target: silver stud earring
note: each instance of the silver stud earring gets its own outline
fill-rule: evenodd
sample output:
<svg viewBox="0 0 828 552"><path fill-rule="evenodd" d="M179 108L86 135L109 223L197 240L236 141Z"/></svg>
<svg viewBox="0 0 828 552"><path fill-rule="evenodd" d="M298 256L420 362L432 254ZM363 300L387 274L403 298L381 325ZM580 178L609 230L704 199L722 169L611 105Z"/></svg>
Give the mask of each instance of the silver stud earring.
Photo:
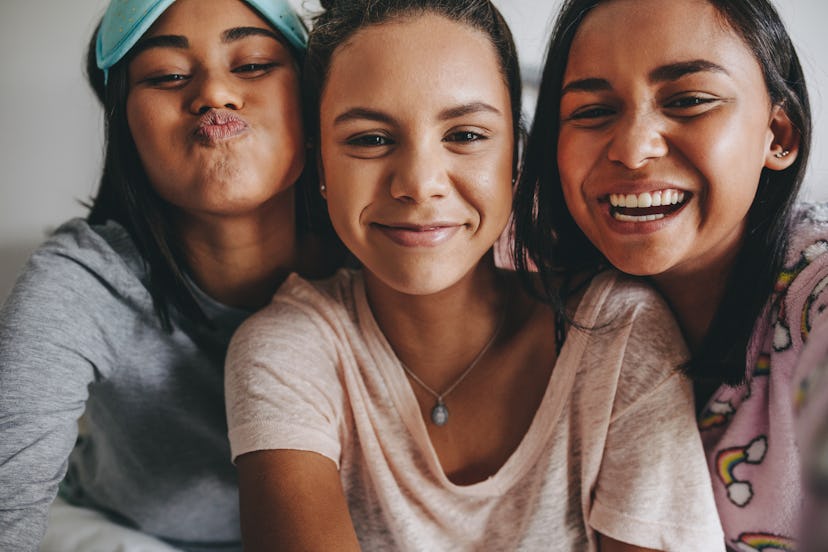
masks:
<svg viewBox="0 0 828 552"><path fill-rule="evenodd" d="M325 194L326 192L326 185L321 183L319 187L320 193Z"/></svg>
<svg viewBox="0 0 828 552"><path fill-rule="evenodd" d="M787 156L791 153L790 150L785 149L781 151L774 154L774 155L777 159L781 159Z"/></svg>

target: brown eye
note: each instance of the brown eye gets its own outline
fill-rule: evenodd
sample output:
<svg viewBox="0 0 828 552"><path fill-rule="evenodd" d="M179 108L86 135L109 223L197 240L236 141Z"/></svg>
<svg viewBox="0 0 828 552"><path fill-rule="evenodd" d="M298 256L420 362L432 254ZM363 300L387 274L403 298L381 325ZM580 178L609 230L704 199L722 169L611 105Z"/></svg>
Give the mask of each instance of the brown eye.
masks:
<svg viewBox="0 0 828 552"><path fill-rule="evenodd" d="M486 137L478 133L470 131L461 131L450 134L444 138L444 141L449 142L473 142L486 139Z"/></svg>
<svg viewBox="0 0 828 552"><path fill-rule="evenodd" d="M610 109L603 107L592 107L575 112L569 119L575 120L598 119L611 116L614 113Z"/></svg>
<svg viewBox="0 0 828 552"><path fill-rule="evenodd" d="M192 77L188 75L172 73L158 76L148 77L139 82L145 84L146 84L152 87L167 88L175 88L187 82Z"/></svg>
<svg viewBox="0 0 828 552"><path fill-rule="evenodd" d="M713 98L697 96L689 96L676 99L667 104L667 107L674 108L691 108L711 103L716 100Z"/></svg>
<svg viewBox="0 0 828 552"><path fill-rule="evenodd" d="M267 73L280 64L271 61L270 63L254 63L244 64L231 70L235 74L239 74L243 76L258 76Z"/></svg>
<svg viewBox="0 0 828 552"><path fill-rule="evenodd" d="M375 134L370 134L368 135L363 135L347 140L346 144L361 147L379 147L391 145L392 141L388 138L384 136Z"/></svg>

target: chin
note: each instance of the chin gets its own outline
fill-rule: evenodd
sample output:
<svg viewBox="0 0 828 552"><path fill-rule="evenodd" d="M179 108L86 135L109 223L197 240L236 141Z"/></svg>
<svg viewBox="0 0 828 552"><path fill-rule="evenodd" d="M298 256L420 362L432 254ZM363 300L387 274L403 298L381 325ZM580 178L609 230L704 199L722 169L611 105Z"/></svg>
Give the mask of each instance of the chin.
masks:
<svg viewBox="0 0 828 552"><path fill-rule="evenodd" d="M659 261L655 259L649 258L644 259L637 257L615 258L607 256L608 261L619 271L629 275L642 277L647 276L654 276L660 274L666 270L665 263Z"/></svg>
<svg viewBox="0 0 828 552"><path fill-rule="evenodd" d="M450 274L438 270L424 273L423 272L415 271L378 276L384 285L401 294L412 296L427 296L437 294L450 288L457 283L460 278L452 278Z"/></svg>

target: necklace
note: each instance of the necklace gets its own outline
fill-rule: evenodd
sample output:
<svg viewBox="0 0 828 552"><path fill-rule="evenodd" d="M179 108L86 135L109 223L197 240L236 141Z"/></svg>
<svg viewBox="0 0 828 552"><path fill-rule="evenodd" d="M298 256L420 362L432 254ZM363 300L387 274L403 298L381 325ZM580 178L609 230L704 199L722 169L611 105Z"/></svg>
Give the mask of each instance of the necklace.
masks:
<svg viewBox="0 0 828 552"><path fill-rule="evenodd" d="M400 360L401 366L409 376L425 390L435 397L436 402L430 413L431 420L436 426L441 427L447 423L449 416L449 412L444 400L466 377L475 367L491 347L500 333L505 321L507 308L509 301L504 304L503 311L496 327L491 337L472 361L469 365L451 385L440 394L429 386L408 367Z"/></svg>

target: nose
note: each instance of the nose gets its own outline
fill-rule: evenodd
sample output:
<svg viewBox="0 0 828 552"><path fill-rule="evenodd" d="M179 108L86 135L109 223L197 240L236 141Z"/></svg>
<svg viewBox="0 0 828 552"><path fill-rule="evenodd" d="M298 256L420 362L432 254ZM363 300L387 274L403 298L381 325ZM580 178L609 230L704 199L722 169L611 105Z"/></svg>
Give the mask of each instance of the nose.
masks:
<svg viewBox="0 0 828 552"><path fill-rule="evenodd" d="M426 145L413 145L407 148L401 148L397 153L399 162L392 176L390 190L392 197L399 200L414 203L423 203L430 199L443 197L448 194L450 186L450 178L439 148L433 148Z"/></svg>
<svg viewBox="0 0 828 552"><path fill-rule="evenodd" d="M192 83L193 96L190 102L190 111L194 114L202 114L212 109L217 109L221 108L235 110L243 108L243 100L238 84L231 74L224 75L209 72L205 73L195 78L195 82Z"/></svg>
<svg viewBox="0 0 828 552"><path fill-rule="evenodd" d="M634 112L625 115L617 122L615 131L608 149L608 157L610 161L619 163L630 169L640 169L651 160L662 157L668 153L668 146L664 134L663 122L659 120L656 114L649 112Z"/></svg>

